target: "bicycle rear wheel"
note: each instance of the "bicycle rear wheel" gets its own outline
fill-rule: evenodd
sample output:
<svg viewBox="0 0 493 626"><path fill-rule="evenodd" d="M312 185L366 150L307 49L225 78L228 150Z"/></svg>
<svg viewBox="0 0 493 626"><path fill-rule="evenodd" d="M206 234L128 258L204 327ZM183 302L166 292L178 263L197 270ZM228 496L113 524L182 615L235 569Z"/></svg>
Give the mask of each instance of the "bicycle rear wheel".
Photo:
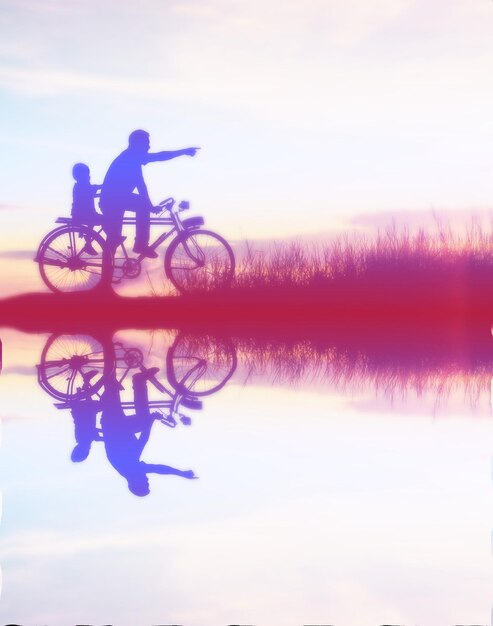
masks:
<svg viewBox="0 0 493 626"><path fill-rule="evenodd" d="M166 252L164 265L166 274L174 286L182 293L188 293L196 291L208 291L228 287L233 279L235 267L235 261L234 254L230 246L222 237L211 231L197 229L183 232L171 244Z"/></svg>
<svg viewBox="0 0 493 626"><path fill-rule="evenodd" d="M41 243L36 258L39 265L41 276L48 288L55 292L61 293L91 290L101 282L102 272L104 239L89 227L82 226L68 225L52 231Z"/></svg>
<svg viewBox="0 0 493 626"><path fill-rule="evenodd" d="M232 376L237 366L237 360L236 351L232 343L229 339L208 335L198 335L182 334L177 337L167 354L167 376L170 383L178 392L188 396L206 396L214 393L221 389Z"/></svg>
<svg viewBox="0 0 493 626"><path fill-rule="evenodd" d="M105 355L103 346L100 341L89 335L52 335L48 340L42 352L40 365L38 367L38 380L41 387L54 398L65 401L76 400L89 397L97 392L102 386L104 382L105 364ZM114 364L106 364L106 369Z"/></svg>

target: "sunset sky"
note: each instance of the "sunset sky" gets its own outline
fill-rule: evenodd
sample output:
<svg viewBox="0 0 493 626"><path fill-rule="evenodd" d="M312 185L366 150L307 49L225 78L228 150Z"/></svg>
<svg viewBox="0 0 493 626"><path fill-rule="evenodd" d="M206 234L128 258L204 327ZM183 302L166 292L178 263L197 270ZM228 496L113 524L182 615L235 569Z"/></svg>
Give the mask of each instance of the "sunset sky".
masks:
<svg viewBox="0 0 493 626"><path fill-rule="evenodd" d="M169 195L190 199L193 209L206 216L206 224L230 238L290 236L343 228L355 215L406 210L410 211L489 209L492 195L493 95L491 76L493 57L493 3L487 0L303 0L144 0L140 2L87 0L0 0L1 175L2 249L34 248L56 215L69 213L73 162L84 161L91 166L94 182L100 182L111 160L125 147L129 131L141 127L149 130L153 147L158 150L195 145L203 147L196 158L148 166L145 173L155 202Z"/></svg>

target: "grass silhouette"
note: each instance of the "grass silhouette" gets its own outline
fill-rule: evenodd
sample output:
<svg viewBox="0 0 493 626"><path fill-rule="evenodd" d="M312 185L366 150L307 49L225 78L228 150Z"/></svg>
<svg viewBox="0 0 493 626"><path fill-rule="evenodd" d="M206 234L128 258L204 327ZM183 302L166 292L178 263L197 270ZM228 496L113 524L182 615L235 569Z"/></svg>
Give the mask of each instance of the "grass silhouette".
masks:
<svg viewBox="0 0 493 626"><path fill-rule="evenodd" d="M418 395L428 393L441 398L460 392L474 402L488 390L493 373L493 342L491 334L493 319L493 234L473 222L461 234L441 225L434 233L392 227L373 236L345 236L325 245L282 243L259 249L247 244L237 248L237 273L229 290L196 293L188 296L123 297L113 293L27 294L0 301L0 325L31 332L112 333L119 329L175 329L232 338L246 367L255 374L268 369L272 378L294 383L319 376L338 388L368 385L398 399L410 389Z"/></svg>
<svg viewBox="0 0 493 626"><path fill-rule="evenodd" d="M273 244L269 249L254 249L250 244L237 249L237 271L231 288L211 292L201 291L185 296L167 296L123 297L113 293L29 294L0 301L0 324L54 330L59 327L158 328L190 328L263 336L280 332L289 337L344 335L358 327L379 335L383 327L389 339L393 334L419 338L431 329L446 330L453 340L467 342L467 334L480 330L483 337L488 336L493 318L493 235L479 225L473 223L459 235L443 225L431 234L421 230L412 233L408 230L392 227L372 238L363 236L342 237L327 245L309 245L298 243Z"/></svg>
<svg viewBox="0 0 493 626"><path fill-rule="evenodd" d="M483 274L493 272L493 232L486 232L479 223L472 222L463 234L455 232L449 227L440 224L435 232L427 234L423 228L413 233L407 228L399 229L394 225L372 237L363 235L357 236L343 236L328 244L307 246L299 243L275 244L268 250L256 250L248 243L241 257L232 289L254 289L262 287L293 287L318 288L343 283L368 281L378 283L395 278L408 277L416 281L429 280L430 274L451 279L464 278L464 272Z"/></svg>

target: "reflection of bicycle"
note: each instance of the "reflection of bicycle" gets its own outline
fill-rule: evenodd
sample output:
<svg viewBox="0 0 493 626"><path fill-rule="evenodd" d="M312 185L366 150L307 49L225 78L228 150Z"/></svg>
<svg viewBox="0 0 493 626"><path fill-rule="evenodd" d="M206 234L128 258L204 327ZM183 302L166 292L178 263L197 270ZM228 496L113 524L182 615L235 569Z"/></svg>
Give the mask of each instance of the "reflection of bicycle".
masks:
<svg viewBox="0 0 493 626"><path fill-rule="evenodd" d="M154 250L167 240L172 238L164 256L164 267L166 275L179 292L186 293L198 290L208 290L227 287L231 283L235 268L234 254L228 243L218 234L201 228L205 222L200 216L181 220L179 213L189 208L188 202L181 202L177 207L174 198L169 198L158 204L162 209L161 215L150 219L151 225L170 226L149 247ZM35 258L39 265L41 276L45 284L54 292L65 292L86 291L94 288L102 281L103 251L106 244L101 223L94 227L75 224L71 218L58 218L57 223L62 225L48 233L41 243ZM140 274L143 255L129 256L123 239L115 255L113 271L113 282L119 282L123 279L137 278ZM123 225L135 224L135 218L123 218Z"/></svg>
<svg viewBox="0 0 493 626"><path fill-rule="evenodd" d="M103 343L89 335L53 335L48 340L43 350L38 368L38 381L42 388L53 397L66 402L87 399L99 393L104 384L106 373L117 370L117 379L121 386L132 368L147 371L143 366L143 354L138 348L125 348L121 343L114 343L112 351L104 350ZM223 387L235 371L237 362L235 349L230 341L210 336L198 337L182 334L177 337L167 353L166 366L167 378L174 389L183 397L206 396L216 392ZM172 395L154 376L149 379L159 390Z"/></svg>
<svg viewBox="0 0 493 626"><path fill-rule="evenodd" d="M188 392L198 396L205 396L219 391L231 377L236 369L237 363L236 351L230 340L214 336L181 334L177 337L167 354L167 369L169 380L174 388L183 392Z"/></svg>
<svg viewBox="0 0 493 626"><path fill-rule="evenodd" d="M201 410L202 403L197 396L205 396L216 392L230 379L236 367L236 354L233 346L229 341L212 337L197 337L186 335L178 335L168 352L166 362L166 374L171 388L157 379L155 370L146 368L143 364L143 353L137 348L126 348L120 343L112 343L110 349L92 336L86 335L53 335L48 341L42 353L41 362L38 366L38 380L43 389L59 401L55 406L60 409L73 409L91 402L95 414L102 410L100 403L104 393L105 384L114 381L123 391L125 380L133 369L132 380L134 384L138 376L141 380L151 384L168 399L146 401L146 406L155 419L173 429L179 422L186 426L191 425L191 418L181 412L181 407L193 410ZM135 395L134 401L122 401L121 406L128 416L138 411ZM102 440L101 429L96 428L97 440Z"/></svg>
<svg viewBox="0 0 493 626"><path fill-rule="evenodd" d="M171 389L159 381L153 371L141 366L140 371L144 376L146 381L150 383L159 391L170 398L167 400L148 400L147 405L150 412L158 421L167 426L172 428L176 427L178 420L185 426L190 426L192 421L190 417L181 413L179 408L182 406L188 409L195 410L202 410L202 402L185 390L181 391ZM136 405L136 401L122 401L121 406L126 413L136 413L137 409ZM126 373L120 381L121 386Z"/></svg>
<svg viewBox="0 0 493 626"><path fill-rule="evenodd" d="M202 402L189 393L181 392L169 388L158 380L155 373L141 365L138 371L144 375L146 381L153 385L157 390L170 398L165 400L153 400L147 401L146 405L150 413L156 420L169 427L175 428L179 421L185 426L190 426L192 422L191 418L180 411L181 407L192 410L202 410ZM100 403L103 395L103 387L91 388L88 392L93 392L92 396L81 398L60 397L61 402L54 404L59 409L73 409L75 404L90 401L96 409L96 413L102 410ZM123 401L119 404L127 415L135 414L137 410L136 401ZM119 378L119 383L123 389L123 381L131 368L127 367L124 373ZM101 429L97 427L98 440L103 441Z"/></svg>
<svg viewBox="0 0 493 626"><path fill-rule="evenodd" d="M117 362L108 363L108 354L104 354L104 348L100 341L89 335L52 335L48 340L42 352L40 365L38 365L38 381L40 385L48 394L57 399L67 401L89 398L100 390L104 383L104 373L119 365L131 368L142 366L143 356L140 350L133 348L127 349L118 343L114 344L114 357Z"/></svg>

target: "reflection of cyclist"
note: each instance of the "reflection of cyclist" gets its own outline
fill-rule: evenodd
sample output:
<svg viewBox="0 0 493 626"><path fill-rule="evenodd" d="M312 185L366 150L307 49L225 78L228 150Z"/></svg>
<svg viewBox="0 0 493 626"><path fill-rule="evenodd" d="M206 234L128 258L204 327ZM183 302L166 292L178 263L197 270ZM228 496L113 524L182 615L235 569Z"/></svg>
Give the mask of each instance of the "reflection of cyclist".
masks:
<svg viewBox="0 0 493 626"><path fill-rule="evenodd" d="M114 374L105 378L105 390L101 399L102 411L101 425L107 457L113 467L127 480L129 489L134 494L138 496L148 495L150 491L147 474L151 473L162 474L172 474L190 479L195 478L193 471L182 471L165 465L149 464L140 460L144 448L148 441L155 415L150 413L147 391L147 380L156 374L156 368L133 375L134 398L136 414L132 416L127 416L122 408L120 396L120 386Z"/></svg>
<svg viewBox="0 0 493 626"><path fill-rule="evenodd" d="M149 154L150 145L148 132L141 130L136 130L130 134L128 148L121 153L111 164L104 179L102 187L100 205L106 220L105 228L110 246L114 251L121 241L121 231L124 212L131 211L136 213L136 234L134 252L156 259L157 253L149 247L150 215L154 208L151 202L142 172L142 166L150 162L163 161L169 160L182 155L194 156L197 148L190 148L174 151L165 151ZM139 194L133 193L136 188Z"/></svg>

